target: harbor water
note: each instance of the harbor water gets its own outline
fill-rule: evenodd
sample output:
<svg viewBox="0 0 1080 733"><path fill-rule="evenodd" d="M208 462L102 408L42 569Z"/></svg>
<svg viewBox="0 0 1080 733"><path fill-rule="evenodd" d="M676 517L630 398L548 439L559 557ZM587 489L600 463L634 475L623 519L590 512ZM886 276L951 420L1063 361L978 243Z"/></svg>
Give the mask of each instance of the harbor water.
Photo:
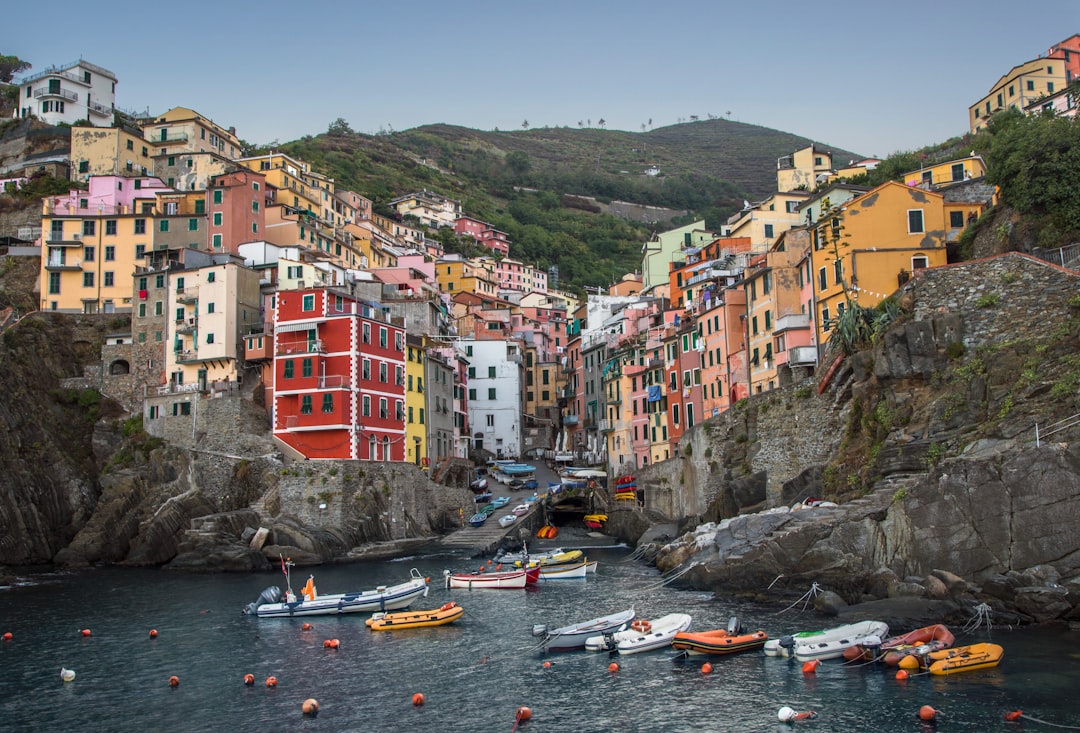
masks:
<svg viewBox="0 0 1080 733"><path fill-rule="evenodd" d="M600 563L597 574L584 580L549 581L534 591L449 591L442 586L442 570L475 570L481 561L435 555L294 571L293 587L298 589L312 572L321 593L346 592L403 582L414 566L431 579L431 592L413 608L435 608L451 599L465 608L465 617L451 626L377 633L364 626L366 614L275 620L243 616L239 611L268 585L283 585L283 575L188 575L148 569L103 568L86 571L24 576L0 591L0 634L11 631L12 639L0 643L0 730L9 731L454 731L511 731L518 707L527 706L533 715L517 729L525 732L792 731L776 717L781 706L817 713L814 719L794 726L806 731L921 731L934 729L916 717L921 705L941 710L936 731L1059 730L1036 721L1080 727L1080 634L1060 630L995 628L957 636L957 644L991 640L1006 648L999 668L944 677L918 676L898 682L893 668L828 661L808 676L797 661L766 657L760 650L720 658L682 657L670 650L620 657L577 651L546 655L530 632L536 623L556 627L633 607L645 619L679 611L692 614L694 631L725 627L731 615L774 636L829 625L811 611L748 607L663 585L656 570L632 559L626 547L588 550ZM300 708L308 697L319 701L318 717L304 717ZM1003 714L1020 708L1028 718L1006 723ZM63 683L60 668L75 670L75 680ZM326 639L339 639L339 649L324 649ZM424 694L424 705L413 705L416 692ZM251 673L256 684L246 687L242 678Z"/></svg>

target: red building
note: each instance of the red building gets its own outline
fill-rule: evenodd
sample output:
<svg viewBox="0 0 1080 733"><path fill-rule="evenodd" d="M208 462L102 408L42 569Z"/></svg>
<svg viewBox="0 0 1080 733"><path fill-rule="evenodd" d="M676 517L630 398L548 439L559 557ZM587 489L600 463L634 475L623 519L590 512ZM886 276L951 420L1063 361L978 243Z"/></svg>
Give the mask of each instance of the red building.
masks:
<svg viewBox="0 0 1080 733"><path fill-rule="evenodd" d="M265 216L266 190L265 175L244 169L239 171L214 176L209 183L207 195L208 235L208 248L214 252L237 253L239 244L261 240L265 235Z"/></svg>
<svg viewBox="0 0 1080 733"><path fill-rule="evenodd" d="M1075 80L1080 78L1080 34L1075 34L1049 48L1048 56L1063 58L1065 62L1066 76L1066 82L1070 83Z"/></svg>
<svg viewBox="0 0 1080 733"><path fill-rule="evenodd" d="M405 332L403 326L391 322L384 307L329 288L279 291L274 312L274 372L272 424L274 436L309 459L405 460Z"/></svg>

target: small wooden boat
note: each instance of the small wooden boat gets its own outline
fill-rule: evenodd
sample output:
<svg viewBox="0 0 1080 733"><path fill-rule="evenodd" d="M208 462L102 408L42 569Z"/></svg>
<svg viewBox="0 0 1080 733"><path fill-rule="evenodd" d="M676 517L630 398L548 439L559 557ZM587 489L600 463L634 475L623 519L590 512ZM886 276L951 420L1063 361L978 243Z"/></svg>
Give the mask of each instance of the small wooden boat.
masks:
<svg viewBox="0 0 1080 733"><path fill-rule="evenodd" d="M508 514L503 516L498 520L500 527L506 528L514 524L518 519L517 515L512 514Z"/></svg>
<svg viewBox="0 0 1080 733"><path fill-rule="evenodd" d="M539 576L539 568L504 571L468 573L452 573L448 570L444 571L445 584L447 588L459 588L472 590L481 589L523 589L528 584L535 584Z"/></svg>
<svg viewBox="0 0 1080 733"><path fill-rule="evenodd" d="M488 517L488 515L482 512L478 512L470 517L469 522L473 527L478 527L484 524Z"/></svg>
<svg viewBox="0 0 1080 733"><path fill-rule="evenodd" d="M464 609L451 600L438 609L417 611L393 612L387 613L383 612L377 613L365 621L366 625L374 631L386 631L439 626L449 624L460 618L464 613Z"/></svg>
<svg viewBox="0 0 1080 733"><path fill-rule="evenodd" d="M299 595L293 593L290 586L284 595L276 585L264 590L257 601L250 604L244 609L244 613L262 618L287 618L297 616L334 615L357 612L370 612L402 609L407 607L418 598L428 594L428 580L413 568L408 581L394 586L379 586L373 590L340 594L318 594L312 575ZM287 582L291 584L291 564L285 562Z"/></svg>
<svg viewBox="0 0 1080 733"><path fill-rule="evenodd" d="M900 660L899 665L902 669L918 669L922 667L934 675L946 675L995 667L1001 662L1004 653L1003 646L991 643L977 643L975 644L930 652L925 655L910 655Z"/></svg>
<svg viewBox="0 0 1080 733"><path fill-rule="evenodd" d="M486 491L485 492L476 494L474 498L475 503L480 504L490 501L492 498L492 494Z"/></svg>
<svg viewBox="0 0 1080 733"><path fill-rule="evenodd" d="M732 617L727 628L698 632L683 631L675 634L672 643L672 648L685 651L691 655L715 655L735 653L760 648L768 641L768 636L764 631L746 632L737 618Z"/></svg>
<svg viewBox="0 0 1080 733"><path fill-rule="evenodd" d="M505 552L501 550L494 556L494 561L498 563L511 564L519 564L527 558L530 562L534 562L566 552L561 548L556 548L548 551L537 553L530 553L525 546L521 552Z"/></svg>
<svg viewBox="0 0 1080 733"><path fill-rule="evenodd" d="M505 496L501 496L492 500L492 504L497 508L495 509L501 508L505 506L510 502L510 498Z"/></svg>
<svg viewBox="0 0 1080 733"><path fill-rule="evenodd" d="M595 568L598 561L580 561L582 562L557 564L543 564L536 566L539 570L539 576L541 580L576 579L584 579L589 572L595 573Z"/></svg>
<svg viewBox="0 0 1080 733"><path fill-rule="evenodd" d="M544 624L533 626L533 636L543 637L542 645L549 651L562 651L581 648L585 645L587 639L592 636L621 631L629 627L635 615L635 609L631 608L620 612L551 630Z"/></svg>
<svg viewBox="0 0 1080 733"><path fill-rule="evenodd" d="M842 656L844 650L854 645L878 643L888 635L888 625L879 621L864 621L816 631L804 632L769 640L764 647L765 654L771 656L793 656L802 661L817 659L825 660Z"/></svg>
<svg viewBox="0 0 1080 733"><path fill-rule="evenodd" d="M849 661L860 660L871 661L880 658L886 665L897 666L902 658L915 654L922 656L933 652L952 647L955 637L947 627L941 624L936 624L883 640L879 646L871 645L858 645L845 650L843 657Z"/></svg>
<svg viewBox="0 0 1080 733"><path fill-rule="evenodd" d="M578 563L585 559L583 551L579 550L571 550L569 551L560 551L553 553L546 553L540 556L529 556L527 561L529 566L552 566ZM513 564L520 567L523 563L519 561Z"/></svg>
<svg viewBox="0 0 1080 733"><path fill-rule="evenodd" d="M532 507L530 504L524 503L516 506L512 511L513 515L522 516L528 513Z"/></svg>
<svg viewBox="0 0 1080 733"><path fill-rule="evenodd" d="M650 621L639 619L632 622L630 629L609 634L593 636L586 639L585 648L589 651L617 651L621 654L630 654L670 647L677 633L687 631L693 618L688 614L676 613L666 615Z"/></svg>

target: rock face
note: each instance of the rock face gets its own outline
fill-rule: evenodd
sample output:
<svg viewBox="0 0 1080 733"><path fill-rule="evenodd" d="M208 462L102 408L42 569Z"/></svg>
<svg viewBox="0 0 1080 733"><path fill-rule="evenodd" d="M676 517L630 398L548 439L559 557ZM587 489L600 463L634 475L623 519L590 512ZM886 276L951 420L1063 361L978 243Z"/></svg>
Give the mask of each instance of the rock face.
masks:
<svg viewBox="0 0 1080 733"><path fill-rule="evenodd" d="M687 571L681 582L726 593L803 593L815 583L851 604L877 599L937 599L968 611L982 604L1012 619L1044 621L1077 617L1077 595L1068 591L1080 574L1080 451L1072 441L1080 427L1063 427L1036 446L1034 425L1050 425L1079 413L1075 354L1080 346L1077 274L1016 254L921 273L902 296L905 313L873 348L838 365L822 394L812 382L753 397L740 407L694 428L683 440L690 455L637 472L651 509L694 508L698 529L669 544L651 548L659 569ZM808 496L836 499L836 508L802 508ZM762 503L757 504L749 486L764 486ZM1045 323L1060 324L1048 334Z"/></svg>

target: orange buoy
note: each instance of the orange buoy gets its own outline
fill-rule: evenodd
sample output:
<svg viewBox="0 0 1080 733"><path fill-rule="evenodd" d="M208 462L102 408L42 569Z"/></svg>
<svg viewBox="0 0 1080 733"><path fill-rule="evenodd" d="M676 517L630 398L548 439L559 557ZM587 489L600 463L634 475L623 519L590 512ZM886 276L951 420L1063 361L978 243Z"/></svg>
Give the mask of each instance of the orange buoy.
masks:
<svg viewBox="0 0 1080 733"><path fill-rule="evenodd" d="M243 681L246 686L252 686L255 681L254 675L250 673L244 675Z"/></svg>
<svg viewBox="0 0 1080 733"><path fill-rule="evenodd" d="M705 662L701 667L701 673L707 675L712 673L713 669L711 663Z"/></svg>
<svg viewBox="0 0 1080 733"><path fill-rule="evenodd" d="M899 662L898 665L901 669L908 670L915 670L919 669L920 663L918 659L913 655L903 657Z"/></svg>
<svg viewBox="0 0 1080 733"><path fill-rule="evenodd" d="M490 559L487 560L487 565L491 566L490 565L492 564L492 560Z"/></svg>
<svg viewBox="0 0 1080 733"><path fill-rule="evenodd" d="M3 641L10 641L14 638L12 632L5 632L2 637Z"/></svg>
<svg viewBox="0 0 1080 733"><path fill-rule="evenodd" d="M908 679L909 675L908 671L904 669L901 669L896 672L895 679L899 681L903 681Z"/></svg>
<svg viewBox="0 0 1080 733"><path fill-rule="evenodd" d="M797 712L793 719L797 721L802 720L807 720L816 717L816 711L808 711L806 712Z"/></svg>
<svg viewBox="0 0 1080 733"><path fill-rule="evenodd" d="M478 572L482 573L485 572L487 566L481 565L478 570Z"/></svg>
<svg viewBox="0 0 1080 733"><path fill-rule="evenodd" d="M331 648L331 642L329 639L325 639L323 643L323 648Z"/></svg>
<svg viewBox="0 0 1080 733"><path fill-rule="evenodd" d="M1006 721L1015 721L1023 716L1022 710L1017 710L1015 711L1007 712L1004 717Z"/></svg>
<svg viewBox="0 0 1080 733"><path fill-rule="evenodd" d="M319 705L316 699L308 698L302 704L302 711L305 716L314 717L319 713Z"/></svg>
<svg viewBox="0 0 1080 733"><path fill-rule="evenodd" d="M611 662L608 667L608 671L612 673L617 673L620 669L619 664L615 662Z"/></svg>
<svg viewBox="0 0 1080 733"><path fill-rule="evenodd" d="M340 640L335 638L331 640L331 648L334 649L338 649L340 645Z"/></svg>
<svg viewBox="0 0 1080 733"><path fill-rule="evenodd" d="M805 662L802 667L802 672L805 674L814 674L817 668L820 664L820 660L816 659Z"/></svg>
<svg viewBox="0 0 1080 733"><path fill-rule="evenodd" d="M269 688L273 688L277 686L278 682L277 678L274 676L269 676L266 681L266 686Z"/></svg>
<svg viewBox="0 0 1080 733"><path fill-rule="evenodd" d="M413 695L412 700L412 704L417 707L422 706L425 702L425 696L421 693L418 692Z"/></svg>
<svg viewBox="0 0 1080 733"><path fill-rule="evenodd" d="M522 706L516 709L515 716L516 721L526 721L531 719L531 709L525 706Z"/></svg>
<svg viewBox="0 0 1080 733"><path fill-rule="evenodd" d="M311 624L306 622L302 624L302 630L304 631L308 631L312 629L313 628Z"/></svg>
<svg viewBox="0 0 1080 733"><path fill-rule="evenodd" d="M179 680L178 676L169 676L168 682L171 687L177 687L179 684Z"/></svg>
<svg viewBox="0 0 1080 733"><path fill-rule="evenodd" d="M91 636L91 630L87 628L88 629L82 629L80 633L83 637L87 637Z"/></svg>
<svg viewBox="0 0 1080 733"><path fill-rule="evenodd" d="M496 565L496 570L499 571L502 569L502 564L500 563Z"/></svg>
<svg viewBox="0 0 1080 733"><path fill-rule="evenodd" d="M918 718L924 721L934 721L939 711L928 705L924 705L919 709Z"/></svg>
<svg viewBox="0 0 1080 733"><path fill-rule="evenodd" d="M544 661L542 666L546 669L546 668L550 668L553 664L549 661Z"/></svg>
<svg viewBox="0 0 1080 733"><path fill-rule="evenodd" d="M157 638L159 632L155 629L151 629L149 632L149 638L154 639L152 638Z"/></svg>

